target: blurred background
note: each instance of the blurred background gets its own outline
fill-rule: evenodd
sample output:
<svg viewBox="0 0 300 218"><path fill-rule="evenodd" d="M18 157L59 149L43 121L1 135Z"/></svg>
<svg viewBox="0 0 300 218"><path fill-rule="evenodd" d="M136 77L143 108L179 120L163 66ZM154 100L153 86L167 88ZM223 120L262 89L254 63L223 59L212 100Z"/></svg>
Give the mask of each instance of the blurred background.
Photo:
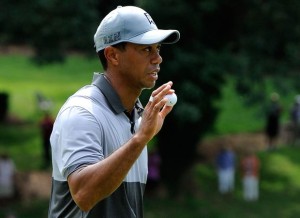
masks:
<svg viewBox="0 0 300 218"><path fill-rule="evenodd" d="M141 0L132 1L80 0L31 0L25 1L1 0L0 5L0 211L0 217L35 218L47 217L49 196L51 187L51 157L48 140L56 114L67 98L81 87L91 82L93 72L101 72L102 68L94 49L93 36L102 18L119 5L135 5L143 8L149 13L159 28L180 30L181 40L173 45L163 45L161 53L163 60L157 86L170 80L174 82L174 88L178 97L178 102L166 120L162 130L149 144L149 182L146 187L145 204L145 218L194 217L222 218L241 217L249 218L258 217L291 218L300 216L300 168L299 143L300 135L298 119L300 115L299 51L300 45L300 1L294 0L185 0L163 0L159 1ZM140 100L145 104L152 90L144 90Z"/></svg>

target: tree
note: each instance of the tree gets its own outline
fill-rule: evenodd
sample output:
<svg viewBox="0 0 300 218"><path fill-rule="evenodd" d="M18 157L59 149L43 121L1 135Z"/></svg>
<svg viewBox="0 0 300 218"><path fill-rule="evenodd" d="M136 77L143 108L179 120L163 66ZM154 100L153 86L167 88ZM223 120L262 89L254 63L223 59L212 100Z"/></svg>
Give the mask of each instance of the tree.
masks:
<svg viewBox="0 0 300 218"><path fill-rule="evenodd" d="M299 40L300 35L299 28L300 15L298 11L300 2L295 0L289 0L284 2L279 0L262 1L244 0L246 5L243 25L241 27L237 44L237 50L236 55L240 62L242 69L239 74L235 74L238 82L236 86L238 91L245 94L251 92L252 94L250 101L260 101L264 98L263 94L266 87L266 81L271 81L283 94L294 88L299 89L299 84L297 81L299 65ZM282 78L283 74L285 78L294 78L287 84Z"/></svg>
<svg viewBox="0 0 300 218"><path fill-rule="evenodd" d="M163 62L158 85L172 79L178 98L178 103L166 120L163 128L157 138L157 143L162 159L162 173L163 179L170 188L179 183L181 177L196 158L196 148L203 136L214 129L214 125L219 109L215 103L221 96L221 89L229 75L236 77L236 90L245 98L245 103L262 102L265 97L266 76L273 80L273 84L284 89L283 83L276 83L282 73L295 74L299 66L298 56L299 46L299 24L300 18L296 8L299 2L292 0L288 3L277 0L265 1L261 0L244 0L237 2L230 0L203 0L199 1L187 0L165 0L158 3L151 1L142 1L142 7L151 14L158 27L174 29L179 29L181 36L179 44L168 46L163 46L162 50Z"/></svg>
<svg viewBox="0 0 300 218"><path fill-rule="evenodd" d="M0 43L28 44L32 46L35 51L35 59L37 63L43 63L59 61L63 61L67 51L73 49L87 53L93 50L93 39L92 37L99 22L97 9L98 5L97 0L88 0L84 1L74 0L67 0L63 1L53 0L31 0L27 1L3 0L0 4L1 8L4 9L0 16L0 27L4 34L0 38Z"/></svg>
<svg viewBox="0 0 300 218"><path fill-rule="evenodd" d="M34 19L30 26L31 39L30 42L35 49L36 53L35 59L38 63L58 61L63 61L67 51L71 49L85 52L89 52L93 51L93 34L98 23L97 14L96 1L92 0L83 1L75 0L67 0L63 1L55 0L41 0L35 2L37 3L31 6L34 8Z"/></svg>

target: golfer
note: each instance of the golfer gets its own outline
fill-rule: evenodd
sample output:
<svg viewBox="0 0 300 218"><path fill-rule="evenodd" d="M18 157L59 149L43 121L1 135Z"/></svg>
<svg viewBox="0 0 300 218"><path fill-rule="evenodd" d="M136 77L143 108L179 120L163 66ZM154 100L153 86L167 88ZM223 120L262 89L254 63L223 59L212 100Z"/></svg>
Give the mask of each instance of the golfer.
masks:
<svg viewBox="0 0 300 218"><path fill-rule="evenodd" d="M95 47L102 65L104 72L94 74L92 84L83 87L69 98L60 110L56 118L50 139L51 143L53 168L51 198L49 208L49 218L89 218L93 217L102 218L143 218L143 197L147 176L147 143L161 130L165 118L172 111L172 106L166 106L167 99L163 96L173 93L172 82L167 82L153 91L149 102L143 107L139 99L142 90L153 88L158 78L162 59L160 55L161 44L171 44L177 42L180 36L178 30L159 30L149 14L140 8L132 6L119 6L105 17L100 24L94 36Z"/></svg>

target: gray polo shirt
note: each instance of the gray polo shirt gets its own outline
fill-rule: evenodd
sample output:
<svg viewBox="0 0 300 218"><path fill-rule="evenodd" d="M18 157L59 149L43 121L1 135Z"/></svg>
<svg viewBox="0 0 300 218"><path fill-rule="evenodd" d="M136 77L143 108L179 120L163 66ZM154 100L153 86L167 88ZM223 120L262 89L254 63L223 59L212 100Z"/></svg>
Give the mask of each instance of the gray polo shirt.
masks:
<svg viewBox="0 0 300 218"><path fill-rule="evenodd" d="M122 184L112 195L101 201L90 211L86 213L80 210L72 199L66 178L74 171L83 166L96 163L104 159L120 147L130 139L139 126L143 109L141 103L137 101L132 118L124 113L125 109L120 101L119 97L110 84L102 74L94 74L93 84L83 87L68 99L59 112L56 118L50 139L51 143L53 171L51 197L49 207L49 218L87 218L95 217L100 218L104 217L109 218L123 218L143 217L143 197L147 176L147 148L145 148L124 179Z"/></svg>

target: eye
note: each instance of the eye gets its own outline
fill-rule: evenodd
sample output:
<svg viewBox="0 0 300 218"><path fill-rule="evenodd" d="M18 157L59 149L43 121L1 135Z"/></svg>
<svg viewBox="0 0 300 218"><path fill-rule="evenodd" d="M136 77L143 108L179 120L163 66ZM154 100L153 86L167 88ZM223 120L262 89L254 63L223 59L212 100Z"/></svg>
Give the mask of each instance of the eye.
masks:
<svg viewBox="0 0 300 218"><path fill-rule="evenodd" d="M160 43L159 45L155 46L148 46L143 48L143 51L147 53L151 53L155 52L156 53L160 53L161 47Z"/></svg>
<svg viewBox="0 0 300 218"><path fill-rule="evenodd" d="M161 45L158 45L157 48L157 49L158 54L161 50Z"/></svg>
<svg viewBox="0 0 300 218"><path fill-rule="evenodd" d="M150 47L146 47L144 50L144 51L149 52L151 52L151 47L149 46Z"/></svg>

